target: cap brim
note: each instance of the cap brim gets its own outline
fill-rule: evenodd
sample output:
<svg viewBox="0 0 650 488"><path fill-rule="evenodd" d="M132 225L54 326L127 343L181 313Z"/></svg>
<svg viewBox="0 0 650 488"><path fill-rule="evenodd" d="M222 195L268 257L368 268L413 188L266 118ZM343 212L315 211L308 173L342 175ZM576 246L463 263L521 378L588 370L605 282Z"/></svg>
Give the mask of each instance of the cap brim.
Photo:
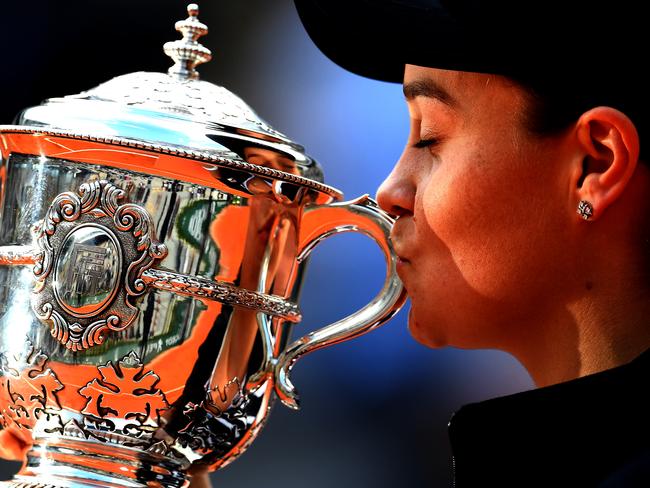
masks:
<svg viewBox="0 0 650 488"><path fill-rule="evenodd" d="M472 67L463 53L465 45L455 22L441 7L421 7L388 1L382 2L371 2L367 0L295 0L298 13L307 32L313 41L328 58L345 69L362 76L389 82L402 82L405 64L433 65L448 69L467 70ZM430 46L437 46L433 51Z"/></svg>
<svg viewBox="0 0 650 488"><path fill-rule="evenodd" d="M504 75L523 80L530 78L542 83L561 69L565 78L583 73L594 63L602 62L601 47L591 50L579 49L585 42L581 39L580 20L598 23L611 11L595 8L585 10L584 2L559 6L561 0L550 0L544 4L511 1L479 2L472 0L449 1L445 0L295 0L299 15L310 37L323 53L338 65L358 75L385 81L401 82L405 64L453 70ZM611 23L608 27L626 33L625 24L615 19L627 11L622 8L611 13ZM616 59L624 57L622 52L616 52Z"/></svg>

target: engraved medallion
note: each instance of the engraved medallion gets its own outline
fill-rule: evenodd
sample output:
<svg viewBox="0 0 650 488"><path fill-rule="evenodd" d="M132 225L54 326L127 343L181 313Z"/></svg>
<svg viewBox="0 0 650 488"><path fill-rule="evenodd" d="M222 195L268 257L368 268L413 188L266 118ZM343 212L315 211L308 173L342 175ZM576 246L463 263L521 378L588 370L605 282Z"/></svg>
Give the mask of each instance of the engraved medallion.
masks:
<svg viewBox="0 0 650 488"><path fill-rule="evenodd" d="M122 259L120 245L114 234L105 227L93 224L84 224L71 231L63 242L56 268L53 286L54 294L59 304L66 311L77 318L90 317L100 312L110 305L117 292L121 271L121 263Z"/></svg>
<svg viewBox="0 0 650 488"><path fill-rule="evenodd" d="M78 351L103 343L109 330L122 331L136 318L138 310L134 300L145 293L147 288L142 276L156 261L165 257L167 253L166 247L157 241L152 220L147 211L140 206L124 202L127 192L104 180L81 184L79 194L68 192L58 195L53 201L41 226L37 241L40 251L33 271L37 282L32 302L33 310L39 319L50 326L52 335L69 350Z"/></svg>

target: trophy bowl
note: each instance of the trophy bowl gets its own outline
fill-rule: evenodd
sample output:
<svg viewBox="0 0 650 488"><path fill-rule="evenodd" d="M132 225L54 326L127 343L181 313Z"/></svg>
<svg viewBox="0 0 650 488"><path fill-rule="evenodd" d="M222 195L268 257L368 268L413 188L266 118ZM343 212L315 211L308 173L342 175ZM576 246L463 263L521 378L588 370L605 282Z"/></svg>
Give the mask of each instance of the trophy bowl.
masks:
<svg viewBox="0 0 650 488"><path fill-rule="evenodd" d="M0 128L0 427L29 447L21 472L4 487L186 487L193 472L218 469L236 458L254 440L267 417L274 395L290 408L298 408L298 397L289 376L293 365L304 354L364 334L388 320L404 302L405 293L395 271L396 260L388 237L394 220L366 196L344 202L339 191L323 183L321 167L295 143L260 119L240 98L224 88L198 79L196 65L210 60L211 52L197 41L208 29L198 19L198 6L190 4L187 19L175 23L183 39L165 44L165 51L175 62L168 73L134 73L120 76L81 94L50 99L19 114L16 124ZM292 325L301 321L298 296L308 257L318 242L341 232L361 232L376 241L386 258L387 274L380 294L358 312L292 342Z"/></svg>

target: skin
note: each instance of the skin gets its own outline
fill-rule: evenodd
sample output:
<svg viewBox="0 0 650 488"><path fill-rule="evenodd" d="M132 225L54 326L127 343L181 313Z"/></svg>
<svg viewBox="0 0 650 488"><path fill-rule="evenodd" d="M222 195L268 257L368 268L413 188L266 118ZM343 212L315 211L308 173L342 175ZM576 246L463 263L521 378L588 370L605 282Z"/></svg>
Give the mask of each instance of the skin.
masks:
<svg viewBox="0 0 650 488"><path fill-rule="evenodd" d="M400 260L398 270L411 298L409 329L418 341L430 347L495 348L511 353L525 366L539 387L590 374L628 362L650 346L648 284L646 255L649 179L648 167L638 164L639 138L631 119L611 107L594 107L559 135L547 136L533 135L524 122L529 102L525 92L511 81L497 76L426 68L406 65L404 87L411 120L411 134L400 159L377 193L379 204L398 218L391 237ZM595 215L587 222L575 212L581 199L591 202ZM423 148L419 141L432 139L437 141Z"/></svg>

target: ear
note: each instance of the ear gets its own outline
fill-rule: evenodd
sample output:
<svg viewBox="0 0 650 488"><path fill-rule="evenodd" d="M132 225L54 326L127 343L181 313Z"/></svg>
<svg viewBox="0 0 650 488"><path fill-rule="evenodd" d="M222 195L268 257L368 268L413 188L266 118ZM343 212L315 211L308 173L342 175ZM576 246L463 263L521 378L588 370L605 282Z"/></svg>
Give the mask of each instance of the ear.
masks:
<svg viewBox="0 0 650 488"><path fill-rule="evenodd" d="M621 196L637 166L639 154L639 136L633 123L625 114L611 107L598 107L585 112L579 119L576 127L580 152L583 156L581 173L577 183L576 208L579 201L586 200L593 206L593 215L590 219L597 219Z"/></svg>

